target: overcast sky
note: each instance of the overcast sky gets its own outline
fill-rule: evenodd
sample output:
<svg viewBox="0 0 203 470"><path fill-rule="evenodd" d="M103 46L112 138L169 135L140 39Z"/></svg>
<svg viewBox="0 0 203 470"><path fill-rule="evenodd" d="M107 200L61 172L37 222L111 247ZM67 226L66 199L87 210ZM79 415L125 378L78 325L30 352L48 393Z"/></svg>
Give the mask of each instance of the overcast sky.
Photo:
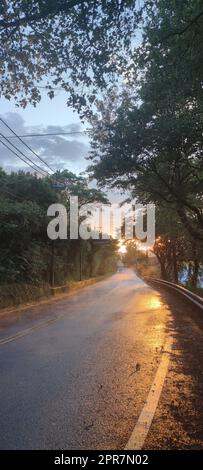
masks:
<svg viewBox="0 0 203 470"><path fill-rule="evenodd" d="M81 124L78 115L66 106L67 96L63 91L59 91L56 97L52 101L47 97L45 91L42 95L42 99L40 103L36 108L29 106L25 109L16 107L14 100L9 101L3 98L0 99L0 115L11 128L19 135L42 133L61 132L84 131L86 126ZM84 134L73 134L69 136L52 136L32 137L25 139L26 143L49 164L54 169L68 169L74 172L78 173L84 170L87 165L85 158L88 154L89 146L88 137ZM18 169L28 169L30 168L15 156L0 143L0 166L7 171L18 171ZM35 157L15 138L10 141L42 167L42 163ZM11 133L0 121L0 133L6 136L11 135Z"/></svg>
<svg viewBox="0 0 203 470"><path fill-rule="evenodd" d="M63 91L59 91L54 99L50 100L46 95L46 90L42 95L42 99L36 108L28 105L26 109L16 107L14 100L9 101L3 98L0 99L0 117L19 135L45 133L84 131L88 125L80 122L79 116L66 106L67 96ZM73 134L69 136L53 136L31 137L24 139L27 144L51 166L54 170L63 169L67 169L77 174L85 170L89 162L84 158L88 156L90 148L89 140L86 134ZM8 150L0 143L0 166L7 172L22 170L34 172L30 167L25 164ZM41 167L44 165L20 143L17 138L9 140L17 147ZM122 195L115 190L108 191L104 188L111 202L116 203L124 199L127 195ZM5 136L10 136L11 132L0 122L0 132ZM92 182L93 186L97 183ZM3 140L1 136L0 140ZM46 170L50 171L45 167Z"/></svg>

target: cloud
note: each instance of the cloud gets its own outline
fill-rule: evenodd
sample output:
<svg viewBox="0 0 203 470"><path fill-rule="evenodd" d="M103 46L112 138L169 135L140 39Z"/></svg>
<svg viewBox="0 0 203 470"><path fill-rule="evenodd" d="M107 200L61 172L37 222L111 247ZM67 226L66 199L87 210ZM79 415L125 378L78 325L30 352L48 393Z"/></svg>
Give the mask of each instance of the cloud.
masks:
<svg viewBox="0 0 203 470"><path fill-rule="evenodd" d="M69 136L58 135L44 136L35 136L23 139L27 144L32 149L50 166L55 170L73 167L84 167L84 159L87 155L89 150L87 138L82 134L76 134L82 130L81 124L71 123L65 126L50 125L46 126L28 126L20 115L15 112L10 112L0 116L18 135L35 134L49 134L69 132L76 133ZM7 149L0 143L0 166L7 171L17 171L20 169L29 170L29 167ZM41 167L44 167L41 161L34 155L16 138L13 138L8 140L19 149L25 155L30 158ZM5 136L11 136L12 132L8 130L0 120L0 132ZM7 141L0 136L0 140L9 145ZM16 151L11 145L12 151ZM19 153L20 156L25 159L23 155ZM45 165L44 168L48 169Z"/></svg>

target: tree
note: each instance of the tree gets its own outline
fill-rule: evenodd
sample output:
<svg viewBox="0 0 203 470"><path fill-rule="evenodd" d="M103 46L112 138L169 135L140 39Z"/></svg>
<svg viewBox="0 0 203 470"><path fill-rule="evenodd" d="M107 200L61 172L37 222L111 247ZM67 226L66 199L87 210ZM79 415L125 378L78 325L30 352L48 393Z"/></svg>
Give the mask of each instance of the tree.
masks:
<svg viewBox="0 0 203 470"><path fill-rule="evenodd" d="M170 144L175 143L175 150L173 145L168 145L168 157L163 144L160 149L164 159L173 162L172 169L178 177L174 180L176 187L171 187L171 180L165 182L162 174L158 173L161 169L160 165L156 168L157 176L161 182L165 184L173 199L178 195L176 207L180 218L192 237L202 239L203 218L202 213L202 168L203 163L202 154L202 120L203 100L202 77L203 70L202 66L203 26L203 7L202 0L195 1L183 0L178 2L163 0L157 0L153 2L145 1L146 17L142 44L135 56L140 77L140 99L144 104L148 114L152 118L148 125L153 126L155 121L164 125L166 131L163 137ZM194 225L194 218L202 233ZM155 125L155 131L162 133ZM165 175L169 175L166 167ZM191 195L192 184L194 191Z"/></svg>
<svg viewBox="0 0 203 470"><path fill-rule="evenodd" d="M138 62L138 66L144 73L144 79L145 85L142 94L145 100L153 101L156 107L156 101L152 95L155 91L154 87L156 82L156 96L158 109L162 105L163 112L166 104L171 104L175 102L178 110L178 103L186 103L198 101L203 98L202 81L203 67L201 57L202 57L203 35L203 7L202 0L181 0L177 1L169 0L158 0L150 1L145 0L145 20L142 44L135 58Z"/></svg>
<svg viewBox="0 0 203 470"><path fill-rule="evenodd" d="M135 240L131 240L133 241L128 241L125 246L126 246L126 251L122 257L122 261L129 266L136 265L138 256L137 244Z"/></svg>
<svg viewBox="0 0 203 470"><path fill-rule="evenodd" d="M24 107L29 103L35 105L41 100L40 85L43 85L42 80L46 81L47 91L50 98L54 97L54 88L63 88L68 94L68 103L76 109L83 109L87 111L87 105L94 102L97 91L105 88L110 78L121 69L125 68L131 44L131 38L140 17L140 13L135 0L102 0L98 1L64 0L11 0L1 2L0 9L0 36L2 49L0 70L1 82L1 93L8 99L14 96L18 104Z"/></svg>
<svg viewBox="0 0 203 470"><path fill-rule="evenodd" d="M95 188L88 187L88 178L80 175L78 176L68 170L59 171L59 170L53 174L48 180L52 182L53 187L59 190L60 197L66 205L69 203L69 198L74 195L78 197L79 205L80 207L84 204L93 203L108 203L108 199L105 193Z"/></svg>
<svg viewBox="0 0 203 470"><path fill-rule="evenodd" d="M142 45L135 50L134 59L131 64L131 87L117 98L110 96L111 101L105 98L104 102L99 104L98 113L92 121L92 129L91 133L93 145L91 171L101 184L105 181L111 186L119 186L130 191L143 202L153 202L170 206L175 208L183 224L193 238L203 240L203 166L202 117L203 103L201 45L203 41L202 27L203 21L202 2L157 0L156 2L145 1L145 18Z"/></svg>
<svg viewBox="0 0 203 470"><path fill-rule="evenodd" d="M58 171L50 178L49 178L53 186L57 188L59 201L66 206L68 214L70 210L69 204L70 202L70 196L78 196L78 205L79 209L86 204L99 205L102 203L108 203L108 200L105 194L100 190L88 187L88 179L82 176L78 176L67 170ZM72 265L73 268L73 261L77 266L77 270L80 278L85 275L90 277L99 269L99 265L95 270L94 262L99 252L99 247L94 248L93 244L89 241L83 241L79 236L79 240L56 240L54 243L54 250L52 242L52 255L58 248L58 254L60 251L63 262L59 269L62 278L68 278L68 271ZM86 214L80 217L79 222L80 222L86 218ZM89 260L90 266L88 270L86 264L86 260ZM102 254L104 258L108 257L103 249ZM113 255L115 251L112 246L111 254ZM69 232L69 217L68 219L68 234ZM60 281L59 277L55 276L56 280ZM64 263L64 253L65 255L65 266ZM51 277L53 280L53 272Z"/></svg>
<svg viewBox="0 0 203 470"><path fill-rule="evenodd" d="M160 265L162 279L174 281L175 283L179 283L179 275L181 268L181 264L183 260L187 261L188 251L187 249L189 244L188 234L183 228L181 221L177 218L174 210L169 210L158 206L156 213L156 239L152 251L155 254Z"/></svg>
<svg viewBox="0 0 203 470"><path fill-rule="evenodd" d="M112 242L109 247L93 246L92 241L74 240L62 240L50 241L47 236L47 226L48 222L47 209L50 204L60 202L66 205L69 211L69 196L74 195L79 196L79 205L87 203L99 203L107 201L105 194L93 188L88 188L87 179L67 171L57 172L54 176L40 179L31 174L21 172L8 175L0 168L0 282L5 284L9 282L16 283L26 283L39 286L44 283L49 283L58 285L70 280L79 278L79 259L82 242L84 258L83 275L87 277L113 270L114 266L115 254L117 248L116 243ZM93 266L90 270L88 265Z"/></svg>
<svg viewBox="0 0 203 470"><path fill-rule="evenodd" d="M124 95L118 106L116 100L114 111L112 102L109 110L104 105L100 107L98 115L93 118L91 134L92 140L92 151L90 157L92 163L89 168L92 177L97 179L100 186L105 184L111 187L118 187L129 190L131 194L143 203L152 202L175 208L183 223L192 236L203 239L203 221L202 208L203 186L202 131L202 117L196 113L196 109L181 109L176 113L169 108L165 108L165 113L153 114L153 109L145 102L138 106L134 100Z"/></svg>
<svg viewBox="0 0 203 470"><path fill-rule="evenodd" d="M180 0L176 3L172 0L144 0L140 2L133 0L90 0L86 1L76 0L9 0L3 0L0 6L0 37L2 46L0 71L2 95L9 99L14 96L18 105L25 106L29 103L37 105L41 98L41 87L46 86L48 95L53 98L57 88L63 88L68 93L68 104L88 115L98 93L107 87L111 79L119 82L119 78L137 80L141 66L149 72L148 64L158 76L164 61L165 71L174 66L174 61L178 63L178 74L173 74L179 87L175 89L176 95L184 87L187 97L202 94L202 89L200 85L202 75L203 17L202 0ZM141 27L143 38L139 54L135 45L139 41ZM157 69L157 61L162 58L162 64ZM185 68L186 61L189 66ZM159 83L163 85L161 78Z"/></svg>
<svg viewBox="0 0 203 470"><path fill-rule="evenodd" d="M166 280L170 280L176 283L181 282L183 275L183 271L187 270L187 281L189 285L197 287L198 278L200 271L201 263L203 259L203 254L201 245L193 238L183 226L181 221L177 218L174 210L168 208L158 207L156 213L156 240L152 250L156 256L159 262L161 270L161 277Z"/></svg>

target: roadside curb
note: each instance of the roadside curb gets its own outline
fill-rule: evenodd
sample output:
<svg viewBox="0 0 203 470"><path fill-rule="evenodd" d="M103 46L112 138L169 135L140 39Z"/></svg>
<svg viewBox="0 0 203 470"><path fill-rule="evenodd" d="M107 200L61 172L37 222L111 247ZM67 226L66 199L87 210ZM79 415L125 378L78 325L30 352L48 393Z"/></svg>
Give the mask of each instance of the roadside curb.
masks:
<svg viewBox="0 0 203 470"><path fill-rule="evenodd" d="M50 291L52 296L56 296L61 294L59 293L66 293L74 291L90 285L94 284L99 281L102 280L108 276L106 275L102 276L100 276L84 280L80 281L71 282L68 284L62 286L54 287L50 287Z"/></svg>
<svg viewBox="0 0 203 470"><path fill-rule="evenodd" d="M153 278L149 278L145 277L144 280L145 282L160 285L161 287L165 287L174 290L179 293L186 298L189 299L191 303L195 304L199 308L203 311L203 298L185 288L185 287L179 285L171 282L159 279Z"/></svg>
<svg viewBox="0 0 203 470"><path fill-rule="evenodd" d="M63 299L67 298L73 294L77 291L81 290L86 287L90 286L98 282L100 282L113 275L115 273L110 273L112 274L108 274L81 281L76 281L63 286L61 286L54 288L50 288L50 295L42 298L38 300L32 301L25 303L18 304L11 306L0 308L0 319L5 315L14 313L18 311L23 311L29 308L33 308L41 305L50 304Z"/></svg>

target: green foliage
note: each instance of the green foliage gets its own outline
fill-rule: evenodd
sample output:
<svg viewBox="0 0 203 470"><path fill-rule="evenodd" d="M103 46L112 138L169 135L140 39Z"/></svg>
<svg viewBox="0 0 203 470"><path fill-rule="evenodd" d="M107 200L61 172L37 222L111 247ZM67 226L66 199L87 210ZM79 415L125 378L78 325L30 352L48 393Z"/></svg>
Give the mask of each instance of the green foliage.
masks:
<svg viewBox="0 0 203 470"><path fill-rule="evenodd" d="M45 284L35 285L31 283L20 282L16 283L12 283L4 284L0 285L0 308L11 307L14 305L16 305L27 302L38 300L43 297L50 295L50 288L49 284Z"/></svg>
<svg viewBox="0 0 203 470"><path fill-rule="evenodd" d="M202 230L203 226L202 211L203 183L202 137L202 118L200 114L196 114L196 110L182 110L178 115L166 109L165 115L155 116L152 109L147 102L139 106L124 96L117 109L117 102L113 117L107 113L106 120L101 112L94 120L92 131L93 148L91 156L92 163L89 168L92 175L102 185L106 184L110 186L130 190L133 197L137 197L141 202L151 202L175 207L179 215L188 226L190 233L202 239L203 235Z"/></svg>
<svg viewBox="0 0 203 470"><path fill-rule="evenodd" d="M17 283L38 286L52 282L52 272L54 268L54 281L57 286L73 279L78 280L80 276L80 264L79 260L81 244L81 240L57 240L54 244L54 260L53 258L52 243L47 236L47 226L48 222L47 211L49 205L56 202L63 202L69 210L69 195L79 195L79 205L89 202L94 203L107 202L106 196L99 190L88 188L87 180L68 171L58 172L52 177L40 179L28 173L7 174L0 169L0 283L6 286L9 281L12 285ZM83 276L87 278L99 274L103 274L114 269L116 246L113 242L109 247L93 246L91 241L83 242ZM62 190L55 189L56 182L62 182L66 188Z"/></svg>
<svg viewBox="0 0 203 470"><path fill-rule="evenodd" d="M105 184L111 187L118 187L131 192L132 196L142 203L155 202L157 209L157 241L154 247L154 251L159 261L163 277L177 281L183 261L191 263L192 282L196 284L202 256L203 224L203 144L202 136L203 120L202 57L203 35L203 6L202 1L181 0L177 2L170 0L145 0L144 5L142 44L135 49L130 68L130 86L120 93L110 92L98 106L97 112L91 122L92 151L90 156L91 164L89 168L91 174L101 186Z"/></svg>
<svg viewBox="0 0 203 470"><path fill-rule="evenodd" d="M129 241L126 245L126 251L123 255L122 257L122 261L127 265L132 266L130 265L135 265L137 262L137 258L138 254L137 245L135 241Z"/></svg>
<svg viewBox="0 0 203 470"><path fill-rule="evenodd" d="M203 259L203 254L202 247L188 232L177 217L175 211L168 208L166 209L161 207L157 208L156 221L156 239L153 250L160 264L161 273L162 279L170 280L178 283L181 278L181 274L184 269L188 271L187 278L188 276L188 282L193 286L197 285L201 269L201 263Z"/></svg>
<svg viewBox="0 0 203 470"><path fill-rule="evenodd" d="M0 37L3 50L1 58L0 72L1 80L1 92L8 100L14 95L18 104L24 107L29 103L35 105L40 101L41 96L39 84L42 79L46 79L48 96L53 99L55 92L51 87L62 87L68 94L68 101L74 108L87 110L87 105L94 102L98 89L104 89L108 82L121 67L125 67L129 53L131 36L134 31L140 15L137 9L135 0L104 0L100 1L90 0L86 1L74 0L39 0L11 0L7 2L1 2L0 11Z"/></svg>
<svg viewBox="0 0 203 470"><path fill-rule="evenodd" d="M97 113L92 121L91 135L92 139L92 147L90 171L92 177L97 179L100 185L106 184L111 187L119 187L127 190L142 203L153 202L159 206L174 209L182 224L190 236L202 243L203 237L203 144L202 136L203 112L201 45L203 41L203 13L202 2L158 0L154 2L145 1L145 22L142 43L135 51L131 67L132 82L131 87L119 95L108 95L103 102L99 104Z"/></svg>
<svg viewBox="0 0 203 470"><path fill-rule="evenodd" d="M73 195L78 197L79 206L90 203L108 203L108 200L105 194L101 191L94 188L89 188L87 178L82 176L78 176L67 170L57 171L50 179L54 187L57 182L66 188L60 192L60 199L66 201L66 205L70 196Z"/></svg>

